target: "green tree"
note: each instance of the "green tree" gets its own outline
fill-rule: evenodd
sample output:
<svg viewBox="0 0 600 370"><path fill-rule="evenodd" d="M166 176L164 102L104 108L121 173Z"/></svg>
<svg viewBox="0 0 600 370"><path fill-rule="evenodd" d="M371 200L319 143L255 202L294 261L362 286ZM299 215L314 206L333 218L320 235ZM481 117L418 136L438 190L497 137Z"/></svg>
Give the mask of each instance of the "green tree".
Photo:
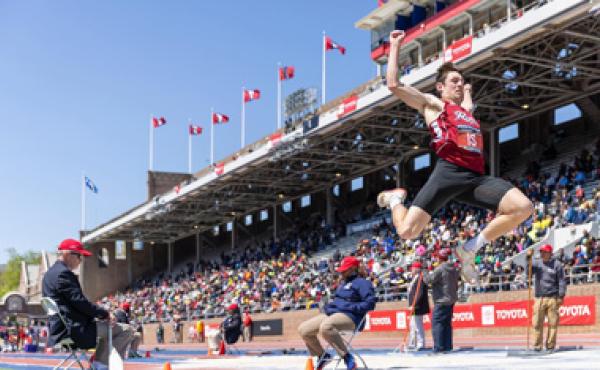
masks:
<svg viewBox="0 0 600 370"><path fill-rule="evenodd" d="M41 255L38 253L30 251L20 254L13 247L8 249L9 258L4 271L0 275L0 297L4 296L7 292L18 289L20 280L21 268L21 262L24 261L30 264L36 265L41 263Z"/></svg>

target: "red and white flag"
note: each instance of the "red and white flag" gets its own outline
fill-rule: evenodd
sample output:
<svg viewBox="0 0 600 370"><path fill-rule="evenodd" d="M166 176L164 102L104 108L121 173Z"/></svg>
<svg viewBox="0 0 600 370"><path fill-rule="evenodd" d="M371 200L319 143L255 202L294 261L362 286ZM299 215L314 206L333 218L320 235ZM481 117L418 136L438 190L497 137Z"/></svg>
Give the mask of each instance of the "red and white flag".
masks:
<svg viewBox="0 0 600 370"><path fill-rule="evenodd" d="M224 173L224 163L217 163L214 169L215 174L220 176L221 175Z"/></svg>
<svg viewBox="0 0 600 370"><path fill-rule="evenodd" d="M157 128L166 124L167 122L165 118L163 117L158 118L154 117L152 119L152 124L154 128Z"/></svg>
<svg viewBox="0 0 600 370"><path fill-rule="evenodd" d="M281 81L291 79L294 77L295 69L293 66L284 66L279 68L279 80Z"/></svg>
<svg viewBox="0 0 600 370"><path fill-rule="evenodd" d="M254 100L258 100L260 97L260 90L256 89L252 89L254 90L244 90L243 93L243 101L246 103Z"/></svg>
<svg viewBox="0 0 600 370"><path fill-rule="evenodd" d="M203 131L203 128L199 126L193 125L189 125L189 134L192 135L201 135Z"/></svg>
<svg viewBox="0 0 600 370"><path fill-rule="evenodd" d="M227 115L219 113L213 113L212 116L212 123L214 124L225 123L229 122L229 118Z"/></svg>
<svg viewBox="0 0 600 370"><path fill-rule="evenodd" d="M325 36L325 49L326 51L330 50L337 49L339 50L341 54L345 54L346 48L339 44L334 42L329 36Z"/></svg>
<svg viewBox="0 0 600 370"><path fill-rule="evenodd" d="M282 136L283 136L281 132L276 132L278 133L271 134L269 137L268 147L271 148L275 147L276 146L280 143Z"/></svg>

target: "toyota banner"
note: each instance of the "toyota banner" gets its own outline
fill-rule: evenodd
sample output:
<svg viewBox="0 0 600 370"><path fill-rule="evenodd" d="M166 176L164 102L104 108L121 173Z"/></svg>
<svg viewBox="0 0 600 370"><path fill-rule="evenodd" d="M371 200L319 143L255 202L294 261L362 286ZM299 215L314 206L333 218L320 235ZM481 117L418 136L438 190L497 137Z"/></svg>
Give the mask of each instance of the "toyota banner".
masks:
<svg viewBox="0 0 600 370"><path fill-rule="evenodd" d="M529 311L525 300L511 302L494 302L471 304L461 304L454 307L452 324L453 328L515 327L525 326L531 321L529 317L533 312L533 299ZM579 325L594 325L596 318L596 296L567 296L559 309L560 325L566 326ZM373 311L367 314L367 320L364 330L373 332L388 331L400 331L408 329L410 318L410 310L405 308L400 310ZM425 329L431 328L431 313L423 319Z"/></svg>

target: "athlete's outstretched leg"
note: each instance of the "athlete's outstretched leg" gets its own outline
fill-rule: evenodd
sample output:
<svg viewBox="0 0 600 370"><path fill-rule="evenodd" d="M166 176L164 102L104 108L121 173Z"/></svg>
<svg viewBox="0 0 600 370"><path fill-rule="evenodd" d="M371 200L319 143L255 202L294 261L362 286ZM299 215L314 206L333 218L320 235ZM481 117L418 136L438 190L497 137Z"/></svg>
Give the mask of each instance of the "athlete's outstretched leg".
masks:
<svg viewBox="0 0 600 370"><path fill-rule="evenodd" d="M513 187L503 195L498 205L497 215L484 229L480 234L470 240L462 246L459 246L456 251L463 265L462 272L463 278L470 282L477 279L478 275L475 267L473 261L475 255L480 248L487 243L496 239L512 230L528 218L533 214L533 206L530 200L518 189Z"/></svg>
<svg viewBox="0 0 600 370"><path fill-rule="evenodd" d="M418 237L431 218L427 212L418 207L411 206L408 210L403 203L406 196L406 189L398 188L392 190L381 192L378 196L377 201L379 206L383 208L389 208L392 212L392 220L398 234L401 238L409 240Z"/></svg>
<svg viewBox="0 0 600 370"><path fill-rule="evenodd" d="M516 228L520 224L526 220L533 214L534 208L532 203L518 188L513 188L506 193L502 199L498 207L498 215L481 231L487 240L494 240Z"/></svg>

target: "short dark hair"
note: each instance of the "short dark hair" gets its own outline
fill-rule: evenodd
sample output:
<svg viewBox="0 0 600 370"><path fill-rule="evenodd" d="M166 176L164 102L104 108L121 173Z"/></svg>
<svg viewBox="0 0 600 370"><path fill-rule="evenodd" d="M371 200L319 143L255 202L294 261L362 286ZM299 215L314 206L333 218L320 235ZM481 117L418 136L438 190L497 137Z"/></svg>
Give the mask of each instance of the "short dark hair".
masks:
<svg viewBox="0 0 600 370"><path fill-rule="evenodd" d="M449 72L456 72L462 75L462 73L457 67L456 68L452 62L445 62L438 68L437 73L436 82L444 83Z"/></svg>

